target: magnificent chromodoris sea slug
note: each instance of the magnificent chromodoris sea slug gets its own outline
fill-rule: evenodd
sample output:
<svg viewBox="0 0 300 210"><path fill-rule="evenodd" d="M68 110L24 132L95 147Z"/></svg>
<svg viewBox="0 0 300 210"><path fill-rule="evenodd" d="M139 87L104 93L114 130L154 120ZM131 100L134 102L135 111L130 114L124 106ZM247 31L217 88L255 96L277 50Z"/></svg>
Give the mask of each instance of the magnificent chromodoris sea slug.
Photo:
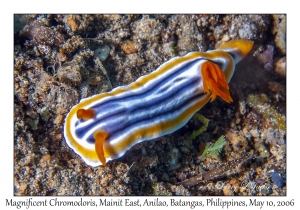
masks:
<svg viewBox="0 0 300 210"><path fill-rule="evenodd" d="M193 115L209 101L213 101L218 96L228 103L232 101L229 91L228 84L235 70L235 65L245 57L252 48L254 42L247 40L234 40L226 43L217 49L206 52L192 52L182 57L176 57L161 65L158 69L147 75L141 77L134 82L126 86L117 87L110 92L99 94L82 100L70 110L65 120L64 129L64 136L69 146L78 154L83 158L86 163L92 166L105 165L107 161L123 156L127 150L137 143L150 140L172 133L185 125Z"/></svg>

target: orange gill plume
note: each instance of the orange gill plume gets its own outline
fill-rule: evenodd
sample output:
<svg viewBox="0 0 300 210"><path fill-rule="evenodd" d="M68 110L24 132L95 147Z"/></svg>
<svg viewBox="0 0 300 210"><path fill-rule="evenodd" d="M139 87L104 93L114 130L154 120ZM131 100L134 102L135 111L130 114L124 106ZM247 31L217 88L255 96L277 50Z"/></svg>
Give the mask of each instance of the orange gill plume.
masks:
<svg viewBox="0 0 300 210"><path fill-rule="evenodd" d="M208 61L206 61L203 65L201 71L203 77L203 81L204 93L211 93L210 102L214 101L217 95L221 97L222 99L228 103L232 102L233 101L230 95L229 90L229 86L226 80L225 76L223 72L218 65Z"/></svg>

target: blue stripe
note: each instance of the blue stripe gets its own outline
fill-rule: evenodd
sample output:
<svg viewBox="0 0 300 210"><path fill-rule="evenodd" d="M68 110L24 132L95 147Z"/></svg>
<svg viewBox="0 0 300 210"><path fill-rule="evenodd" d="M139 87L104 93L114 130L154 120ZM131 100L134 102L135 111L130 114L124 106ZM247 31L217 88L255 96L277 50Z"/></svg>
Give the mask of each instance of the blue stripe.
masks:
<svg viewBox="0 0 300 210"><path fill-rule="evenodd" d="M123 97L119 98L112 97L111 99L106 101L102 103L101 102L90 108L94 109L95 113L106 113L101 118L93 121L89 124L81 128L77 128L80 124L76 124L75 131L76 135L81 139L85 134L84 130L88 131L92 127L104 121L107 121L120 113L128 112L129 114L131 113L130 106L129 110L125 110L125 108L121 106L123 102L128 102L136 100L140 102L141 106L135 105L131 106L135 109L138 107L148 107L153 105L158 106L156 105L164 100L163 104L166 104L166 101L172 101L171 95L175 92L180 90L184 86L188 86L189 84L182 85L168 94L162 92L169 86L163 87L163 86L182 73L189 70L192 66L203 60L202 58L191 61L182 67L177 69L178 70L171 74L167 77L162 77L158 79L154 82L150 86L146 88L142 88L140 92L135 94L132 93L128 96ZM149 103L145 105L145 101L141 101L141 99L149 97L151 95L160 95L165 96L158 100L154 100ZM178 82L184 78L179 78L174 80ZM120 128L120 126L117 127Z"/></svg>
<svg viewBox="0 0 300 210"><path fill-rule="evenodd" d="M192 66L196 63L202 60L205 60L202 58L200 58L189 62L184 66L180 68L179 68L173 73L166 77L157 77L155 81L154 80L150 81L153 83L147 87L143 87L140 92L134 93L132 92L130 95L117 98L115 97L109 100L104 102L100 102L92 107L91 108L95 110L96 114L102 111L102 105L103 107L106 103L115 102L127 102L133 100L140 99L142 95L145 97L152 95L156 92L158 92L157 89L176 77L183 72L188 70Z"/></svg>
<svg viewBox="0 0 300 210"><path fill-rule="evenodd" d="M107 118L95 121L83 129L80 129L80 134L76 129L76 133L81 139L85 135L88 130L100 123L105 122L111 126L109 130L110 139L113 139L120 135L121 135L136 127L141 126L147 122L152 122L158 119L162 118L167 119L169 114L170 115L178 110L185 110L184 106L185 107L189 107L191 103L195 100L199 100L200 97L204 95L203 93L195 95L191 97L187 98L174 106L167 106L167 104L171 103L175 98L180 97L186 92L190 89L195 87L200 82L200 78L193 81L189 81L189 84L185 83L181 86L178 87L162 97L157 101L148 104L142 103L138 106L134 106L130 107L127 111L131 116L136 116L136 117L128 121L122 122L120 119L116 122L111 122L112 120L116 120L116 115L112 115ZM158 111L155 111L150 117L149 112L153 107L157 109L158 107ZM90 135L87 140L91 143L94 143L93 135ZM135 115L135 113L141 113L140 117Z"/></svg>

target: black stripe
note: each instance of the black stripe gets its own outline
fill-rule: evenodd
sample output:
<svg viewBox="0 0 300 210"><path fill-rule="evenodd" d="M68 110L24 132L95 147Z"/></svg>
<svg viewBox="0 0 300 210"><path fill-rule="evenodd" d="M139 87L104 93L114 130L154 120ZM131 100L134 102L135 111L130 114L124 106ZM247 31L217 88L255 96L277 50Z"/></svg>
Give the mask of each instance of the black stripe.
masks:
<svg viewBox="0 0 300 210"><path fill-rule="evenodd" d="M102 106L103 106L107 103L113 102L126 101L132 100L140 98L141 95L146 95L142 97L144 97L148 95L152 95L159 87L176 77L183 72L190 68L190 66L192 66L197 62L198 62L205 59L203 58L199 58L188 63L182 67L177 69L176 71L167 77L165 78L160 78L155 84L155 82L151 85L146 88L143 88L143 91L137 92L138 93L133 93L128 96L124 96L120 98L113 98L109 100L102 103L97 104L92 107L91 108L95 110L96 113L102 110Z"/></svg>
<svg viewBox="0 0 300 210"><path fill-rule="evenodd" d="M186 106L190 106L190 102L191 103L195 100L197 100L204 95L204 93L200 93L179 103L178 103L176 107L171 107L168 109L161 110L161 112L156 112L154 116L149 117L149 115L143 115L140 119L136 118L123 124L119 124L113 127L116 129L110 130L109 136L110 134L110 138L116 138L114 137L120 135L124 132L127 132L132 129L142 124L148 123L157 119L162 119L164 115L168 115L173 113L177 110L182 109ZM145 107L135 108L134 112L139 112L139 110L141 110L146 113L145 108L149 109L152 107L150 106L143 106ZM186 86L185 88L181 89L182 90L178 92L174 91L173 95L177 94L182 95L181 91L185 92L186 90L190 88L190 86ZM93 135L90 135L87 140L89 142L94 144L94 140ZM160 104L165 104L164 100L161 100ZM156 104L151 104L154 106L159 106Z"/></svg>
<svg viewBox="0 0 300 210"><path fill-rule="evenodd" d="M103 115L102 118L95 121L81 128L77 128L75 132L78 137L81 138L85 135L85 130L89 130L92 127L99 123L103 120L107 120L111 118L115 113L116 112L122 112L122 107L118 105L118 103L123 102L127 102L131 100L134 100L147 97L148 95L152 95L155 92L159 92L159 89L168 82L176 77L193 66L195 63L200 62L204 58L200 58L188 63L182 67L177 69L177 71L176 71L167 77L167 79L162 79L158 82L154 83L150 86L146 88L144 88L145 90L135 94L131 94L131 95L120 98L115 99L113 98L101 104L102 103L92 106L94 107L90 107L95 110L96 113L103 112L101 113L105 112L108 114ZM147 105L150 106L158 102L153 100L152 104ZM169 96L167 95L161 100L166 100ZM175 79L175 81L179 81L184 78L178 79L180 80ZM112 109L112 105L116 107L116 109ZM160 91L164 91L164 87ZM117 109L121 107L121 111ZM76 124L76 126L79 126L80 122L79 124ZM175 90L178 91L180 90Z"/></svg>
<svg viewBox="0 0 300 210"><path fill-rule="evenodd" d="M163 95L163 97L159 97L158 100L152 100L151 102L147 103L143 102L133 105L125 110L125 108L122 108L120 110L116 111L112 109L115 112L111 112L100 119L98 119L85 126L81 128L77 128L75 132L78 137L81 138L86 134L85 130L86 131L90 129L98 124L102 123L103 121L107 121L117 117L127 112L127 114L131 114L135 112L144 112L144 110L150 110L153 106L157 107L159 106L163 106L173 100L173 99L176 95L180 95L182 94L187 90L200 83L201 82L201 78L195 78L197 79L187 81L187 82L175 88ZM125 124L119 124L114 127L110 132L110 136L111 135L117 131L115 130L121 130L126 128L127 124L132 124L131 120ZM155 116L158 115L162 115L163 113L166 109L165 109L158 112L157 112ZM122 105L117 106L122 107ZM135 119L132 120L136 120L136 117ZM164 88L161 89L164 90ZM112 106L107 106L110 107Z"/></svg>
<svg viewBox="0 0 300 210"><path fill-rule="evenodd" d="M178 92L178 91L182 92L182 90L181 86L180 86L166 93L163 97L159 97L159 100L152 100L150 103L149 101L146 105L145 103L138 103L131 107L125 109L121 104L124 102L123 99L120 103L120 99L116 100L112 100L108 101L99 108L100 107L94 108L92 109L94 109L96 113L102 112L103 114L100 119L95 120L83 127L79 128L80 124L85 122L85 120L78 120L75 124L76 131L76 135L80 138L84 136L86 132L83 131L89 130L92 127L103 122L104 121L110 120L111 118L115 118L123 114L126 112L129 114L139 110L145 109L145 108L153 106L153 105L158 106L158 104L162 103L166 104L168 100L172 100L172 96L174 95L174 92ZM153 88L151 92L156 92L160 94L164 94L162 93L171 87L168 86L164 86L166 87L161 88L157 85L155 89ZM134 100L139 99L138 101L140 102L141 98L142 97L131 97L127 99ZM185 78L182 77L180 78L175 80L174 83L177 81L178 82ZM185 87L189 85L185 83L181 85ZM146 97L151 94L146 94L148 95L143 96L143 98Z"/></svg>
<svg viewBox="0 0 300 210"><path fill-rule="evenodd" d="M115 138L112 136L117 136L124 132L126 132L142 124L146 124L148 122L154 121L158 119L162 119L163 117L173 113L180 109L190 106L190 103L194 102L194 100L197 100L204 95L204 93L200 93L196 95L195 95L192 97L188 98L180 103L179 102L175 108L174 106L167 110L164 110L160 112L156 112L154 116L149 117L149 115L145 115L145 117L138 119L136 119L136 118L131 121L125 123L122 128L115 130L109 135L113 138Z"/></svg>

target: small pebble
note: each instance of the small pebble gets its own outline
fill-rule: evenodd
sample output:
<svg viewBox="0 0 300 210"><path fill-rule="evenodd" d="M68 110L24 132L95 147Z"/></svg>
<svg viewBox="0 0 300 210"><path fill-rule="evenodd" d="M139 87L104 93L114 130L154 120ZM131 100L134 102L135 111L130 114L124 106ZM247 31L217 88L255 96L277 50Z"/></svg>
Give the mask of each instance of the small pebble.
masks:
<svg viewBox="0 0 300 210"><path fill-rule="evenodd" d="M243 99L243 101L239 101L239 110L241 115L247 114L246 113L246 103Z"/></svg>
<svg viewBox="0 0 300 210"><path fill-rule="evenodd" d="M284 186L285 182L284 178L282 177L280 173L278 173L275 169L274 171L270 173L271 177L272 180L274 184L278 186L280 188L282 188Z"/></svg>
<svg viewBox="0 0 300 210"><path fill-rule="evenodd" d="M29 155L23 158L19 161L19 165L23 167L23 166L27 165L32 161L32 157Z"/></svg>
<svg viewBox="0 0 300 210"><path fill-rule="evenodd" d="M137 52L137 48L135 46L134 42L133 42L129 40L127 40L127 41L123 43L120 45L123 51L127 54L132 54L136 52Z"/></svg>
<svg viewBox="0 0 300 210"><path fill-rule="evenodd" d="M58 125L62 124L63 120L63 115L57 115L57 116L54 121L54 124Z"/></svg>
<svg viewBox="0 0 300 210"><path fill-rule="evenodd" d="M235 126L236 126L234 122L232 122L234 121L230 122L230 126L231 128L235 128Z"/></svg>
<svg viewBox="0 0 300 210"><path fill-rule="evenodd" d="M31 119L35 119L39 116L36 114L37 113L32 110L27 110L26 113Z"/></svg>
<svg viewBox="0 0 300 210"><path fill-rule="evenodd" d="M100 76L97 76L95 77L89 81L89 85L95 86L96 85L102 80Z"/></svg>
<svg viewBox="0 0 300 210"><path fill-rule="evenodd" d="M46 155L42 157L39 162L42 163L49 161L51 158L51 156L50 155Z"/></svg>
<svg viewBox="0 0 300 210"><path fill-rule="evenodd" d="M280 59L276 62L275 67L275 72L282 76L282 77L286 77L286 57L284 57Z"/></svg>
<svg viewBox="0 0 300 210"><path fill-rule="evenodd" d="M49 115L49 111L47 107L43 107L40 112L41 117L44 121L48 121L48 120L50 116Z"/></svg>
<svg viewBox="0 0 300 210"><path fill-rule="evenodd" d="M78 30L78 25L75 19L72 15L68 15L67 17L66 15L65 22L66 20L66 25L74 32Z"/></svg>
<svg viewBox="0 0 300 210"><path fill-rule="evenodd" d="M110 51L110 47L108 45L104 45L104 46L95 50L94 54L94 58L98 58L97 57L101 60L99 61L104 61L106 60L108 56Z"/></svg>
<svg viewBox="0 0 300 210"><path fill-rule="evenodd" d="M257 128L253 129L249 131L251 133L252 137L256 138L259 137L259 133L257 129Z"/></svg>
<svg viewBox="0 0 300 210"><path fill-rule="evenodd" d="M233 194L231 185L228 183L223 187L223 192L225 196L232 196L235 194Z"/></svg>

